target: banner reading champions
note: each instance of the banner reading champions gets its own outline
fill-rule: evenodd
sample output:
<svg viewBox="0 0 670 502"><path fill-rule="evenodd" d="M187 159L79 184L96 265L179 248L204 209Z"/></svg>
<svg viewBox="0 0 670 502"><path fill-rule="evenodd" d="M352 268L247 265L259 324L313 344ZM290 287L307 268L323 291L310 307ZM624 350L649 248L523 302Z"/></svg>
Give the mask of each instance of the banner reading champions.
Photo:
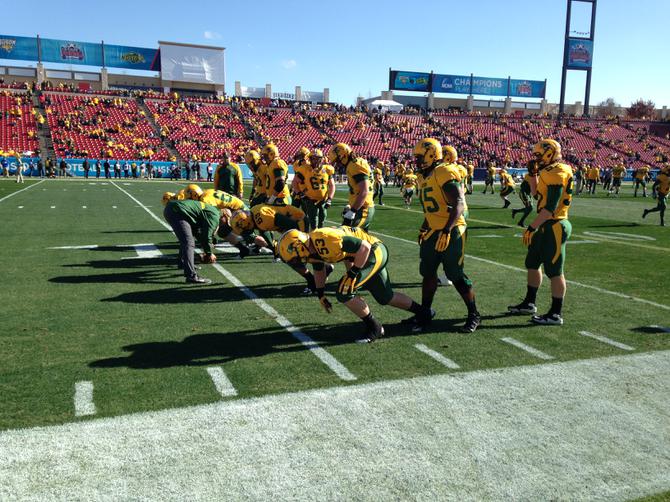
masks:
<svg viewBox="0 0 670 502"><path fill-rule="evenodd" d="M29 61L36 61L38 58L38 52L37 37L26 37L16 36L0 35L0 59L24 60Z"/></svg>
<svg viewBox="0 0 670 502"><path fill-rule="evenodd" d="M521 97L544 98L546 90L546 85L544 81L523 80L503 78L474 77L461 75L445 75L435 74L433 77L432 92L437 92L459 94L468 94L507 97Z"/></svg>
<svg viewBox="0 0 670 502"><path fill-rule="evenodd" d="M592 65L593 49L593 41L587 39L571 38L568 42L568 68L575 69L590 69Z"/></svg>

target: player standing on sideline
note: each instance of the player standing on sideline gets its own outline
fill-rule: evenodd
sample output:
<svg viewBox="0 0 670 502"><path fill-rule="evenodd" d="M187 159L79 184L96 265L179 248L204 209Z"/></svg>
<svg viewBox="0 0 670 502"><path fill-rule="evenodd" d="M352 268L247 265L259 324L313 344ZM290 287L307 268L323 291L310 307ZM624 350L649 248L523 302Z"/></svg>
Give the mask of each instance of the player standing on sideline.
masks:
<svg viewBox="0 0 670 502"><path fill-rule="evenodd" d="M525 226L524 221L532 211L532 199L530 181L531 176L530 173L534 168L534 166L529 166L529 173L526 173L523 180L520 185L519 196L524 207L517 209L512 209L512 218L514 218L517 213L522 213L522 217L517 224L518 226L523 227Z"/></svg>
<svg viewBox="0 0 670 502"><path fill-rule="evenodd" d="M17 152L15 152L16 166L16 183L25 183L24 177L23 174L23 165L20 154Z"/></svg>
<svg viewBox="0 0 670 502"><path fill-rule="evenodd" d="M487 189L490 185L491 189L491 194L494 194L494 184L496 171L495 164L491 162L488 166L486 172L485 182L485 186L483 194L487 194Z"/></svg>
<svg viewBox="0 0 670 502"><path fill-rule="evenodd" d="M461 296L468 310L467 320L460 331L468 333L474 332L482 321L476 305L472 283L463 270L467 226L464 216L465 198L461 184L460 174L455 165L442 163L442 147L435 138L425 138L414 147L414 156L422 179L419 188L419 194L425 218L420 230L418 241L420 245L420 273L422 277L422 306L430 310L438 285L437 269L442 265L447 277ZM413 324L413 331L421 332L431 323L432 315L428 318L416 316L405 321Z"/></svg>
<svg viewBox="0 0 670 502"><path fill-rule="evenodd" d="M507 209L511 204L511 201L507 198L510 194L514 193L515 183L511 175L507 172L505 168L502 168L500 172L500 179L501 187L500 196L504 203L503 209Z"/></svg>
<svg viewBox="0 0 670 502"><path fill-rule="evenodd" d="M288 176L288 166L285 161L280 158L277 146L273 143L269 143L261 150L261 159L263 163L262 174L264 175L265 189L267 197L267 203L276 206L291 204L291 200L289 187L286 183Z"/></svg>
<svg viewBox="0 0 670 502"><path fill-rule="evenodd" d="M332 311L332 306L325 294L326 266L344 261L351 263L339 282L336 297L339 302L343 304L363 322L366 328L366 335L357 342L369 343L384 335L384 327L372 314L365 300L356 294L360 290L368 290L380 305L390 305L399 309L412 312L419 320L430 319L432 312L418 304L405 294L393 291L387 270L388 252L382 241L357 227L342 227L337 228L324 228L315 230L308 234L294 230L286 232L279 240L279 254L283 261L293 267L307 263L313 263L316 292L321 305L328 314Z"/></svg>
<svg viewBox="0 0 670 502"><path fill-rule="evenodd" d="M335 166L345 166L349 193L349 200L343 211L343 226L360 227L367 232L374 216L374 207L373 194L370 188L372 174L367 161L361 157L357 156L347 144L338 143L328 152L328 159Z"/></svg>
<svg viewBox="0 0 670 502"><path fill-rule="evenodd" d="M378 203L381 207L384 205L382 200L384 193L384 185L383 187L384 179L384 164L382 161L378 160L375 165L374 176L374 191L373 200L378 198Z"/></svg>
<svg viewBox="0 0 670 502"><path fill-rule="evenodd" d="M594 165L590 165L587 171L587 181L588 179L587 193L590 195L595 195L596 191L596 188L600 178L600 169Z"/></svg>
<svg viewBox="0 0 670 502"><path fill-rule="evenodd" d="M647 166L642 166L635 171L634 178L635 187L634 188L634 197L638 197L637 196L638 189L641 185L643 193L643 197L647 197L646 188L646 181L647 183L650 168Z"/></svg>
<svg viewBox="0 0 670 502"><path fill-rule="evenodd" d="M619 163L612 168L612 186L609 191L608 195L614 193L615 196L618 196L623 178L626 176L626 169L623 163Z"/></svg>
<svg viewBox="0 0 670 502"><path fill-rule="evenodd" d="M327 216L327 211L330 207L335 193L334 170L332 166L323 164L323 152L319 149L315 149L309 156L308 170L300 173L296 172L296 177L304 176L303 185L303 206L307 221L307 229L312 230L322 227Z"/></svg>
<svg viewBox="0 0 670 502"><path fill-rule="evenodd" d="M660 171L656 178L654 185L657 196L657 206L652 209L645 209L642 217L645 218L650 212L659 212L660 216L660 225L665 227L664 216L667 205L668 194L670 191L670 167L666 167Z"/></svg>
<svg viewBox="0 0 670 502"><path fill-rule="evenodd" d="M252 188L249 200L251 206L265 201L264 177L262 177L261 166L261 160L259 152L253 149L246 152L244 156L245 161L251 172L253 177Z"/></svg>
<svg viewBox="0 0 670 502"><path fill-rule="evenodd" d="M222 155L221 161L218 165L214 177L214 189L223 191L241 199L243 196L243 180L242 173L238 164L231 162L230 161L229 153L225 152Z"/></svg>
<svg viewBox="0 0 670 502"><path fill-rule="evenodd" d="M472 161L466 161L467 176L466 179L466 194L473 194L473 185L474 171L475 167Z"/></svg>
<svg viewBox="0 0 670 502"><path fill-rule="evenodd" d="M561 315L566 286L563 270L565 259L566 243L570 236L572 228L567 218L572 198L573 172L570 166L561 162L561 145L553 139L543 139L532 148L536 167L529 163L531 193L537 197L537 216L524 232L522 238L523 244L528 247L525 263L527 271L527 295L520 304L507 307L510 313L536 314L537 310L536 303L536 295L542 281L541 265L551 282L552 305L548 313L541 315L533 315L530 320L536 324L555 325L563 325L563 319Z"/></svg>
<svg viewBox="0 0 670 502"><path fill-rule="evenodd" d="M402 192L405 204L407 210L411 205L414 192L415 188L417 184L417 176L410 170L406 170L406 173L403 178L403 183Z"/></svg>

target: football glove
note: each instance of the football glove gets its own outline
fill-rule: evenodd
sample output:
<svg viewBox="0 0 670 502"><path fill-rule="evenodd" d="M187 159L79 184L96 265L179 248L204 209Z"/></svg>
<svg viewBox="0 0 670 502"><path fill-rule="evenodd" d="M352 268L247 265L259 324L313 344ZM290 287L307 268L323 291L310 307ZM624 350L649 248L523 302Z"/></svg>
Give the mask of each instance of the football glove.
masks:
<svg viewBox="0 0 670 502"><path fill-rule="evenodd" d="M326 209L330 208L330 207L332 203L332 199L328 198L323 205L324 208Z"/></svg>
<svg viewBox="0 0 670 502"><path fill-rule="evenodd" d="M343 295L347 296L353 294L356 284L357 280L360 270L358 267L352 266L347 272L340 280L338 286L338 292Z"/></svg>
<svg viewBox="0 0 670 502"><path fill-rule="evenodd" d="M353 223L356 216L356 213L348 206L346 206L344 211L343 212L343 223L341 223L345 226L353 226Z"/></svg>
<svg viewBox="0 0 670 502"><path fill-rule="evenodd" d="M425 239L427 234L429 230L426 228L421 228L417 239L418 244L421 245Z"/></svg>
<svg viewBox="0 0 670 502"><path fill-rule="evenodd" d="M539 168L536 160L532 159L527 163L527 167L528 173L532 176L534 176L538 174Z"/></svg>
<svg viewBox="0 0 670 502"><path fill-rule="evenodd" d="M529 247L532 241L536 229L529 225L522 235L522 242L524 246Z"/></svg>
<svg viewBox="0 0 670 502"><path fill-rule="evenodd" d="M440 233L437 239L435 246L435 251L440 253L445 251L449 245L450 239L450 233L448 229L443 229Z"/></svg>
<svg viewBox="0 0 670 502"><path fill-rule="evenodd" d="M332 313L332 309L333 309L331 302L329 301L325 295L325 289L323 288L317 288L316 291L321 306L326 312L327 313Z"/></svg>

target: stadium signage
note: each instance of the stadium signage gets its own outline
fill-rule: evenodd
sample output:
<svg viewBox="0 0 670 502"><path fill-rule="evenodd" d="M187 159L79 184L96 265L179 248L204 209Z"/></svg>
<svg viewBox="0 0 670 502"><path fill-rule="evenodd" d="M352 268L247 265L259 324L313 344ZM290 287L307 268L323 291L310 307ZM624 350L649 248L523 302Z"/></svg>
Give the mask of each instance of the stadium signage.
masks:
<svg viewBox="0 0 670 502"><path fill-rule="evenodd" d="M593 41L591 40L579 38L570 38L568 42L568 54L567 67L570 69L589 69L592 67L593 49Z"/></svg>

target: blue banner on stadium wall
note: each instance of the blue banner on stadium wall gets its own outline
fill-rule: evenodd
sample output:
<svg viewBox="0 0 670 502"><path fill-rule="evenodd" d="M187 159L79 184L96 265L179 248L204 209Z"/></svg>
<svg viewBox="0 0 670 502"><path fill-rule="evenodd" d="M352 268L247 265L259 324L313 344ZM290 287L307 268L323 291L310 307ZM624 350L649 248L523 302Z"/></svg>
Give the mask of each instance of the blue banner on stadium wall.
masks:
<svg viewBox="0 0 670 502"><path fill-rule="evenodd" d="M523 80L511 79L510 82L510 97L520 97L541 98L545 98L546 92L546 81Z"/></svg>
<svg viewBox="0 0 670 502"><path fill-rule="evenodd" d="M104 57L105 67L123 68L139 70L147 70L160 71L160 66L159 49L120 46L116 45L110 45L104 44Z"/></svg>
<svg viewBox="0 0 670 502"><path fill-rule="evenodd" d="M503 78L473 77L471 86L471 77L463 75L445 75L435 74L433 77L432 92L438 92L460 94L469 94L506 97L522 97L545 98L546 86L544 81L523 80L515 79L509 80L509 94L508 91L508 78Z"/></svg>
<svg viewBox="0 0 670 502"><path fill-rule="evenodd" d="M26 37L16 36L0 35L0 59L7 59L33 61L37 61L38 57L37 41L37 37Z"/></svg>
<svg viewBox="0 0 670 502"><path fill-rule="evenodd" d="M51 62L65 64L71 64L103 67L102 51L102 47L101 43L92 43L40 38L41 56L42 62Z"/></svg>
<svg viewBox="0 0 670 502"><path fill-rule="evenodd" d="M390 71L390 79L389 86L391 90L398 90L419 91L428 92L430 88L430 73L411 72L403 71Z"/></svg>
<svg viewBox="0 0 670 502"><path fill-rule="evenodd" d="M592 65L593 49L593 41L586 39L572 38L568 40L568 50L567 67L573 69L590 69Z"/></svg>

